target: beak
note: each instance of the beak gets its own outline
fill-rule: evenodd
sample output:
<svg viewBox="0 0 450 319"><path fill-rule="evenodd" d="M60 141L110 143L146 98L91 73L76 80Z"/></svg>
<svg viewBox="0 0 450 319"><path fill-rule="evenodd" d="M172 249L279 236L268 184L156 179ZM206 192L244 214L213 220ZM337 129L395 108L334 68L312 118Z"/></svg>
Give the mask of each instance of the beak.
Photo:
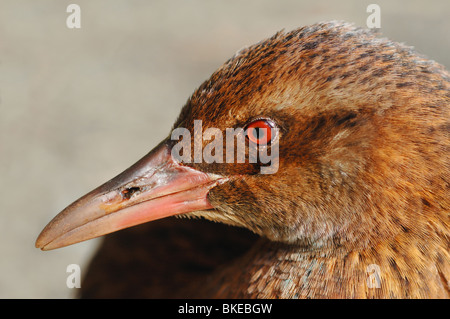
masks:
<svg viewBox="0 0 450 319"><path fill-rule="evenodd" d="M207 197L209 190L224 180L219 178L182 165L175 161L171 155L171 149L167 142L162 143L132 166L114 178L79 199L66 208L51 221L42 231L36 241L36 247L45 250L59 248L150 221L184 213L212 209Z"/></svg>

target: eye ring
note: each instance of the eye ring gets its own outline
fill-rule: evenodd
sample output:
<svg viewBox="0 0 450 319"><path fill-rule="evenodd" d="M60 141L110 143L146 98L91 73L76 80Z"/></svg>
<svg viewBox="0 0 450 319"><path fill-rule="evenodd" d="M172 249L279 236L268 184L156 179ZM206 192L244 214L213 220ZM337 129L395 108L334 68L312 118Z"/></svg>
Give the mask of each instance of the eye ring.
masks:
<svg viewBox="0 0 450 319"><path fill-rule="evenodd" d="M273 130L276 126L274 122L268 119L257 119L248 124L245 128L245 135L248 140L253 143L257 145L267 145L271 143L276 135L274 130Z"/></svg>

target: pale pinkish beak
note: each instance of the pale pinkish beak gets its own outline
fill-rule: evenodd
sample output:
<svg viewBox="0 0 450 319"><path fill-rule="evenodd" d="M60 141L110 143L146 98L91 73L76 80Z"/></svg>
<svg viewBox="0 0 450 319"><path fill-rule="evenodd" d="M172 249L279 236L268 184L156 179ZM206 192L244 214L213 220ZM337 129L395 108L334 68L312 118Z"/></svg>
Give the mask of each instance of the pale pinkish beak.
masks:
<svg viewBox="0 0 450 319"><path fill-rule="evenodd" d="M66 208L51 221L42 231L36 241L36 247L45 250L49 250L66 246L150 221L189 212L205 210L213 208L208 201L207 196L210 189L222 181L221 179L180 164L172 158L170 147L164 142L122 173L79 199Z"/></svg>

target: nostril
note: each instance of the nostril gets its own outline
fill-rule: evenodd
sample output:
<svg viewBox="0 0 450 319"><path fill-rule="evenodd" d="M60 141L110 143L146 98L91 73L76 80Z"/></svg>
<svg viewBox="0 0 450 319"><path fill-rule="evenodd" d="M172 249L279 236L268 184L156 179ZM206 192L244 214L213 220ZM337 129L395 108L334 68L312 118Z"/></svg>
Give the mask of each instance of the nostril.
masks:
<svg viewBox="0 0 450 319"><path fill-rule="evenodd" d="M132 188L127 188L122 191L121 193L123 198L128 200L129 199L137 192L140 192L140 188L138 187L130 187Z"/></svg>

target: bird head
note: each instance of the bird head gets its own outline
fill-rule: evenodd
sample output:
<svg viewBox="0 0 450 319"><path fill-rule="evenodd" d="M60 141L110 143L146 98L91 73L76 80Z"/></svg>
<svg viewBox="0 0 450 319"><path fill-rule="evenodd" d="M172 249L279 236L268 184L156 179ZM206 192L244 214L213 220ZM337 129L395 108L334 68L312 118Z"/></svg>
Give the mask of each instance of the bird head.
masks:
<svg viewBox="0 0 450 319"><path fill-rule="evenodd" d="M424 230L427 226L421 222L425 208L435 205L436 196L446 203L442 179L436 182L436 178L448 165L436 151L448 142L443 128L448 127L448 111L441 105L448 104L448 77L441 67L418 56L407 47L377 37L369 31L355 28L347 23L330 22L318 24L288 32L280 32L268 39L240 50L195 91L183 108L168 137L148 154L121 174L71 204L48 224L37 239L36 246L45 250L61 247L146 222L170 216L198 217L246 228L271 240L313 248L328 246L366 246L384 238L391 238L399 232ZM432 89L441 94L420 95ZM436 213L435 220L442 220L442 216Z"/></svg>

